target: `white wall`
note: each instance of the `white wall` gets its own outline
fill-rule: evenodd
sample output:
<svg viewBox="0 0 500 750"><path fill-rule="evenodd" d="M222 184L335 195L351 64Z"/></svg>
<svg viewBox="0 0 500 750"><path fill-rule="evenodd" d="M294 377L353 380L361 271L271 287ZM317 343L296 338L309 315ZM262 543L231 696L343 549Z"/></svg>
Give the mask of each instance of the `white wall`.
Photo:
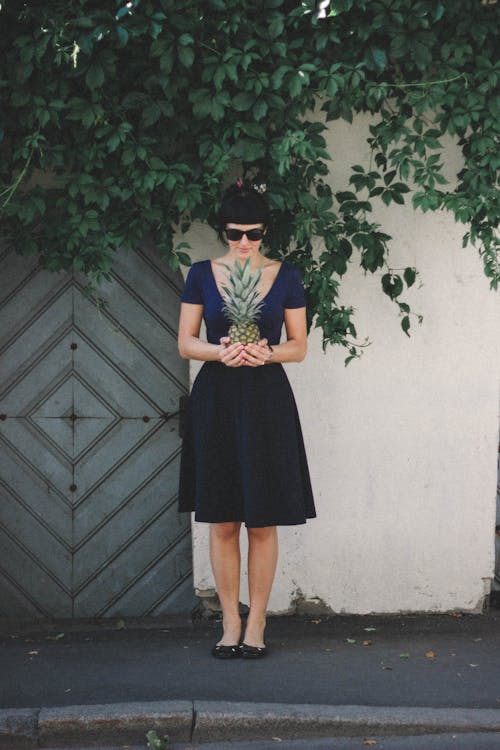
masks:
<svg viewBox="0 0 500 750"><path fill-rule="evenodd" d="M475 248L460 248L464 225L456 225L451 214L418 214L409 206L378 206L373 216L392 237L390 263L395 269L414 264L420 272L417 284L402 297L425 319L421 326L413 319L410 340L401 330L396 306L380 291L380 274L365 276L355 255L342 287L342 303L356 307L355 321L360 341L367 335L372 342L361 358L344 367L345 350L322 350L320 332L311 332L308 357L303 363L286 366L300 412L319 517L302 526L280 528L280 560L269 608L271 612L293 611L299 601L317 605L318 610L351 613L467 610L479 612L493 576L497 457L499 429L500 344L498 295L490 290ZM369 151L366 140L369 117L359 115L352 126L336 122L328 130L328 146L333 158L331 178L334 190L348 189L349 166L355 163L369 164ZM214 587L208 557L207 524L193 524L195 587L206 594ZM188 232L194 259L216 256L222 252L210 229L196 225ZM460 154L451 142L447 146L447 176L453 178L460 166ZM246 580L242 580L241 602L248 603ZM192 378L199 365L192 363Z"/></svg>

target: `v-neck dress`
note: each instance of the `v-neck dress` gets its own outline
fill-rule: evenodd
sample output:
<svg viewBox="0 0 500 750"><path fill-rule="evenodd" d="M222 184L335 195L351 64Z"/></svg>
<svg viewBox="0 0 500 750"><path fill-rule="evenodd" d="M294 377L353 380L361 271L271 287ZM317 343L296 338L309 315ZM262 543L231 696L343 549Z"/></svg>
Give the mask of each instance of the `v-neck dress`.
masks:
<svg viewBox="0 0 500 750"><path fill-rule="evenodd" d="M211 361L204 363L194 381L186 414L181 459L178 509L182 512L194 511L196 521L213 523L235 521L244 522L247 527L302 524L316 515L301 427L293 393L284 369L279 362L257 367L244 366L233 368ZM257 321L263 338L267 338L271 345L279 343L286 309L305 307L305 296L299 272L290 264L283 262L271 287L263 299L261 314ZM227 336L230 324L223 311L223 300L215 280L210 260L194 263L188 273L181 301L190 304L203 305L203 315L209 343L220 344L220 337Z"/></svg>

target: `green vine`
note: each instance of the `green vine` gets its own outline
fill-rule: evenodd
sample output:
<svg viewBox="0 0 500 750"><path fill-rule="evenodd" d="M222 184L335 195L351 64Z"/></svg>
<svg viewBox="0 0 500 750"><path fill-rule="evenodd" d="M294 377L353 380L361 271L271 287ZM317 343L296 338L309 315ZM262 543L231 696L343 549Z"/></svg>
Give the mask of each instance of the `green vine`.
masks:
<svg viewBox="0 0 500 750"><path fill-rule="evenodd" d="M133 0L98 5L87 0L49 3L33 0L21 4L7 0L0 8L0 182L2 235L21 253L38 253L46 269L79 269L97 281L111 276L114 254L124 247L134 248L149 234L172 267L190 263L185 242L175 243L176 233L186 231L193 221L214 222L214 210L230 173L265 181L274 215L269 254L288 258L301 268L307 288L309 324L322 328L324 346L336 343L348 348L347 362L366 346L357 341L353 307L338 304L342 277L353 262L380 276L382 292L395 302L403 331L409 336L412 320L421 320L402 298L418 277L416 268L393 269L389 261L391 238L370 216L377 201L396 209L411 196L413 208L424 211L448 210L465 226L464 243L476 245L492 288L498 287L498 185L500 112L498 46L499 4L468 0L336 0L318 5L315 0ZM353 164L348 184L334 192L327 181L329 155L323 135L329 121L341 118L351 122L356 112L371 112L369 165ZM462 151L463 164L452 187L443 174L442 136L451 134Z"/></svg>

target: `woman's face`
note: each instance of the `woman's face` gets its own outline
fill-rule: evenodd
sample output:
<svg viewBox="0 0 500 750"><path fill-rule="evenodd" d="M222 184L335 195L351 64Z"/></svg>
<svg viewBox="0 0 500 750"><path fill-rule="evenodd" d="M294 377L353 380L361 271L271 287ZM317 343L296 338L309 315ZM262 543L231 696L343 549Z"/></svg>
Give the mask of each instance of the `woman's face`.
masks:
<svg viewBox="0 0 500 750"><path fill-rule="evenodd" d="M240 262L244 263L247 259L251 259L258 255L262 242L262 238L256 239L252 239L252 230L260 230L262 236L265 232L264 227L262 223L250 224L244 224L228 223L226 226L226 234L230 251ZM239 238L233 239L228 235L228 230L236 230L236 233L242 233ZM251 233L249 238L247 233Z"/></svg>

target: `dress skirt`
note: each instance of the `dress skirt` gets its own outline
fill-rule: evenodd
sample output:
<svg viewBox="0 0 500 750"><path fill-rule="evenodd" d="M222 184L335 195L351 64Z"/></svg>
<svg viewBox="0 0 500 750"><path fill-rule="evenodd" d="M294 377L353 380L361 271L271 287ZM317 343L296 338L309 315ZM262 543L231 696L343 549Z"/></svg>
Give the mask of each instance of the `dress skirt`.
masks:
<svg viewBox="0 0 500 750"><path fill-rule="evenodd" d="M179 512L195 511L195 521L215 523L241 520L248 527L301 524L316 515L300 422L293 393L283 367L278 363L256 368L248 367L230 368L218 362L205 362L195 379L186 416L182 450L179 495Z"/></svg>

